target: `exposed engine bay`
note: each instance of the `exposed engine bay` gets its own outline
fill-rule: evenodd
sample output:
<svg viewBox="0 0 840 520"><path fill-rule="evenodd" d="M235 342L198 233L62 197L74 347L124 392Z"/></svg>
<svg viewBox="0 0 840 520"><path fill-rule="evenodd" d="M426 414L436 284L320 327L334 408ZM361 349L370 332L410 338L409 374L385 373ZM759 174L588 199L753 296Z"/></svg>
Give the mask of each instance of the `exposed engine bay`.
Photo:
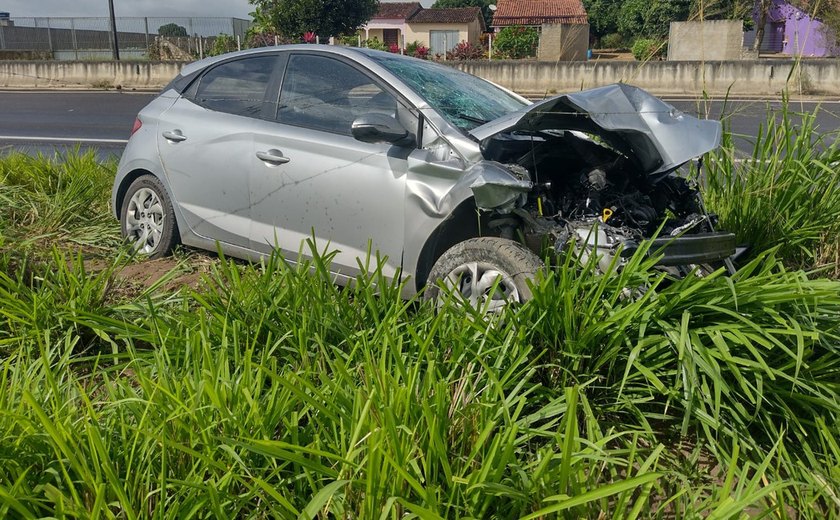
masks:
<svg viewBox="0 0 840 520"><path fill-rule="evenodd" d="M537 132L513 132L497 134L486 143L485 157L502 165L521 182L530 184L530 189L520 193L515 203L495 208L496 215L490 222L490 227L497 227L503 235L512 233L511 228L520 232L531 249L541 252L547 245L559 252L573 246L584 255L583 262L596 250L600 267L605 271L620 251L622 256L630 256L644 240L657 236L651 250L662 254L661 266L689 266L722 261L734 252L735 240L732 234L715 232L715 218L706 213L695 185L671 169L649 175L643 171L642 166L595 136L573 130L558 131L550 130Z"/></svg>

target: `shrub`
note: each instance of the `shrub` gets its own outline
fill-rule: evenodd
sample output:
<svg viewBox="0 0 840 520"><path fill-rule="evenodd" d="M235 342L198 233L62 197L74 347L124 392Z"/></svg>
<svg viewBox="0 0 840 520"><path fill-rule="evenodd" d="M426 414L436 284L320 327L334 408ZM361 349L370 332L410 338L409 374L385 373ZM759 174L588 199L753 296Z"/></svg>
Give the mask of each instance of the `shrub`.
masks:
<svg viewBox="0 0 840 520"><path fill-rule="evenodd" d="M623 36L619 33L612 33L604 36L600 41L600 47L606 49L618 49L625 48L626 42Z"/></svg>
<svg viewBox="0 0 840 520"><path fill-rule="evenodd" d="M376 37L373 37L366 40L363 40L362 45L367 48L375 50L387 51L388 49L383 42Z"/></svg>
<svg viewBox="0 0 840 520"><path fill-rule="evenodd" d="M412 56L416 58L425 59L429 59L430 55L430 49L418 41L413 41L407 45L405 51L406 55Z"/></svg>
<svg viewBox="0 0 840 520"><path fill-rule="evenodd" d="M262 32L264 33L253 32L246 35L247 48L255 48L294 43L298 43L297 41L274 32Z"/></svg>
<svg viewBox="0 0 840 520"><path fill-rule="evenodd" d="M461 61L468 60L478 60L486 58L486 51L482 46L469 43L469 42L462 41L446 54L448 60L457 60Z"/></svg>
<svg viewBox="0 0 840 520"><path fill-rule="evenodd" d="M226 34L219 34L214 40L213 45L208 54L208 56L216 56L237 50L237 46L233 36Z"/></svg>
<svg viewBox="0 0 840 520"><path fill-rule="evenodd" d="M632 46L632 52L636 60L641 61L647 61L660 54L661 50L662 44L656 40L650 39L637 39Z"/></svg>
<svg viewBox="0 0 840 520"><path fill-rule="evenodd" d="M538 30L532 27L514 26L504 28L500 31L493 42L494 54L498 57L504 59L518 59L536 56L536 52L539 42L540 35Z"/></svg>
<svg viewBox="0 0 840 520"><path fill-rule="evenodd" d="M359 45L360 40L360 36L357 34L352 34L350 35L339 36L338 40L341 45L347 46L351 46L355 47Z"/></svg>

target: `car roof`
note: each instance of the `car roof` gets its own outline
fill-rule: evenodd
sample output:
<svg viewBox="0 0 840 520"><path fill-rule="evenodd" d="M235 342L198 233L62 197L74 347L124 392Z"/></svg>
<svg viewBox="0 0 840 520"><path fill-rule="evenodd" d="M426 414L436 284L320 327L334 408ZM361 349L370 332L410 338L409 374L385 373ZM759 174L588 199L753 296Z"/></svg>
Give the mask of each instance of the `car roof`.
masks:
<svg viewBox="0 0 840 520"><path fill-rule="evenodd" d="M192 74L218 62L237 57L257 55L271 53L279 51L293 51L298 50L315 51L345 56L357 60L360 58L364 59L375 53L387 53L384 51L377 51L365 48L351 47L320 44L292 44L288 45L271 46L232 52L217 56L207 58L188 64L182 68L180 75L185 76Z"/></svg>

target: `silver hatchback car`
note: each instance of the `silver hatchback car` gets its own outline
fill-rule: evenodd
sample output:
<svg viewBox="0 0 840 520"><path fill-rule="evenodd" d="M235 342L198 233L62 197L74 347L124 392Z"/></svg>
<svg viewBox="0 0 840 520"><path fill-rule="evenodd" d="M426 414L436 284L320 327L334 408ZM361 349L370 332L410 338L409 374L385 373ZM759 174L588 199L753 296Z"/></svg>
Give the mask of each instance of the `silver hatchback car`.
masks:
<svg viewBox="0 0 840 520"><path fill-rule="evenodd" d="M307 238L336 253L331 266L339 283L359 274L359 259L378 252L383 273L389 277L412 277L405 294L417 292L429 281L444 281L475 303L494 305L531 297L527 281L543 264L541 259L572 246L606 265L622 258L657 233L662 268L677 269L726 260L736 249L733 234L717 231L694 186L675 173L679 167L720 145L721 124L691 117L639 89L622 84L554 97L536 104L491 83L441 64L365 49L315 45L293 45L238 52L192 63L139 114L113 184L112 205L126 237L138 251L155 258L167 254L178 243L251 259L279 250L289 260L296 261Z"/></svg>

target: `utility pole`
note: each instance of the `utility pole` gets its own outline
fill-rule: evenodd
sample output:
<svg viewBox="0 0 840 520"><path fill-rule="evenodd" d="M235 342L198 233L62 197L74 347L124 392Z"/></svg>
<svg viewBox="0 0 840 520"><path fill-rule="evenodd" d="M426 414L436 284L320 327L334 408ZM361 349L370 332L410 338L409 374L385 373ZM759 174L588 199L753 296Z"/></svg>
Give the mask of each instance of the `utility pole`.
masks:
<svg viewBox="0 0 840 520"><path fill-rule="evenodd" d="M114 60L118 61L120 60L117 31L113 0L109 0L109 5L111 28L112 36L113 52L113 56Z"/></svg>

